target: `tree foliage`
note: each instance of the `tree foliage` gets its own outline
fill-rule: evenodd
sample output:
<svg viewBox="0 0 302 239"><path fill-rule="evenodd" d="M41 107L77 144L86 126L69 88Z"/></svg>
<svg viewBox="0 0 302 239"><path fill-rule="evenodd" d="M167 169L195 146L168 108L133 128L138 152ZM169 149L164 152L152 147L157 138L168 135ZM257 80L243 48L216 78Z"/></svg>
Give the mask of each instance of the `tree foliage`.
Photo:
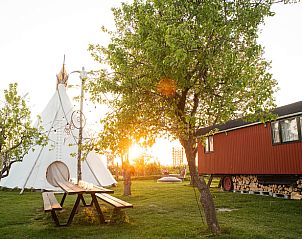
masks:
<svg viewBox="0 0 302 239"><path fill-rule="evenodd" d="M257 41L259 24L263 23L264 18L274 14L270 11L271 1L257 1L241 0L237 1L205 0L184 1L180 0L135 0L130 4L125 3L119 8L113 9L116 27L115 31L102 30L110 35L111 41L108 46L91 45L90 50L95 60L109 67L101 69L98 76L90 84L90 90L95 101L109 104L113 109L103 121L105 126L100 141L100 147L113 146L117 149L124 139L149 142L160 135L168 133L179 140L185 150L191 174L201 194L201 201L205 209L206 220L211 231L216 234L220 232L212 199L203 179L197 176L195 161L200 128L221 123L238 116L253 119L266 120L269 112L275 106L273 95L276 89L276 82L269 73L270 63L263 58L263 48Z"/></svg>
<svg viewBox="0 0 302 239"><path fill-rule="evenodd" d="M263 49L257 42L259 24L263 22L263 18L268 15L273 15L270 11L270 4L265 2L257 4L250 1L174 1L135 1L131 5L123 4L122 8L114 9L117 31L109 33L111 37L111 43L106 47L96 45L90 47L94 58L104 64L109 64L112 72L102 71L99 79L93 83L93 91L97 93L96 98L100 100L101 92L106 93L110 92L116 96L109 102L113 108L119 109L111 119L115 118L116 122L110 126L127 122L131 125L141 125L139 129L133 129L140 135L148 134L166 130L178 137L186 137L195 132L199 128L222 122L238 116L248 116L267 111L274 106L272 96L276 83L269 72L269 63L262 57ZM158 90L158 84L162 78L170 78L176 83L177 89L173 97L162 95Z"/></svg>
<svg viewBox="0 0 302 239"><path fill-rule="evenodd" d="M4 100L3 105L1 102L0 115L0 170L0 179L4 177L8 176L9 172L11 166L14 162L22 160L24 155L29 151L32 146L38 144L42 145L46 143L46 136L40 133L42 129L38 125L38 128L31 126L30 112L26 104L25 99L18 95L17 88L17 84L15 83L9 85L9 89L4 90Z"/></svg>

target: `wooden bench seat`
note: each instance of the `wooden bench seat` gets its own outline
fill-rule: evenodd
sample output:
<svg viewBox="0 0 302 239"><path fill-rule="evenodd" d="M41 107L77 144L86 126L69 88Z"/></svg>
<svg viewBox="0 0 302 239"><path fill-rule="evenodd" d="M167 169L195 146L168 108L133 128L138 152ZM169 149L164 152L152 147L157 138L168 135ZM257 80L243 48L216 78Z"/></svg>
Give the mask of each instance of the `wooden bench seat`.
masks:
<svg viewBox="0 0 302 239"><path fill-rule="evenodd" d="M42 195L44 207L44 211L47 212L51 212L52 217L54 221L57 226L60 226L60 224L55 211L60 210L62 210L62 208L60 204L57 200L53 192L43 192Z"/></svg>
<svg viewBox="0 0 302 239"><path fill-rule="evenodd" d="M107 221L114 224L117 223L121 223L128 222L128 217L125 212L122 212L121 209L128 208L133 208L133 205L129 203L117 198L110 195L106 193L96 193L95 195L103 201L113 206L114 208L111 216L109 221Z"/></svg>
<svg viewBox="0 0 302 239"><path fill-rule="evenodd" d="M106 193L96 193L96 196L107 203L115 207L116 208L121 208L119 209L126 208L133 208L133 205L129 203L117 198L110 195Z"/></svg>

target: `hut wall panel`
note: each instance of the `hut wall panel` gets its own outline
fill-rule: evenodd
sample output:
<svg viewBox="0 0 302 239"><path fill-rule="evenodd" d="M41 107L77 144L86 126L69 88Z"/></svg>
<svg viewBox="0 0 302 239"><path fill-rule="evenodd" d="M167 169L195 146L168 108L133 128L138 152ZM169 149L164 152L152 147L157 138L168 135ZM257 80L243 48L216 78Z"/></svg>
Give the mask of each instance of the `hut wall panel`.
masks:
<svg viewBox="0 0 302 239"><path fill-rule="evenodd" d="M302 142L293 142L284 144L272 145L271 128L269 123L265 125L261 124L243 128L226 132L228 133L223 132L214 135L214 152L205 153L202 145L199 146L198 157L199 162L198 167L200 173L219 174L302 174Z"/></svg>

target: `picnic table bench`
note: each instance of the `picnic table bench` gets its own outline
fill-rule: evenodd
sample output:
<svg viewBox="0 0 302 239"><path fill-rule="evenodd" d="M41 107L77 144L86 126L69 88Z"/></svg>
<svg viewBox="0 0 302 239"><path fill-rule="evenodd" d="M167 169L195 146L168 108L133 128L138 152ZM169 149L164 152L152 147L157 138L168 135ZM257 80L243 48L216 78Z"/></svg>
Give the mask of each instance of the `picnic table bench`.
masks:
<svg viewBox="0 0 302 239"><path fill-rule="evenodd" d="M113 206L114 207L110 220L111 223L115 223L117 220L120 221L126 221L123 219L124 215L127 219L125 211L122 214L121 209L128 208L133 208L133 205L127 202L110 195L106 193L96 193L95 195L103 201Z"/></svg>
<svg viewBox="0 0 302 239"><path fill-rule="evenodd" d="M59 204L56 198L54 192L43 192L42 194L44 205L44 212L51 212L52 217L54 221L57 226L69 226L72 222L73 219L77 211L81 201L85 207L92 207L94 206L97 212L100 223L105 223L105 220L96 196L96 193L113 193L113 190L112 190L97 186L91 184L89 188L83 187L79 185L66 181L57 181L57 185L63 190L64 194ZM60 224L56 212L58 210L62 210L65 199L67 195L77 195L77 197L66 224ZM91 199L91 203L89 204L85 203L84 194L90 195Z"/></svg>
<svg viewBox="0 0 302 239"><path fill-rule="evenodd" d="M106 193L96 193L96 196L105 202L115 207L116 208L122 209L125 208L133 208L133 205L129 203L117 198L110 195Z"/></svg>
<svg viewBox="0 0 302 239"><path fill-rule="evenodd" d="M55 211L60 210L62 210L62 207L57 200L53 192L43 192L42 195L44 207L44 211L47 212L51 212L52 217L56 225L59 226L60 224L57 216Z"/></svg>

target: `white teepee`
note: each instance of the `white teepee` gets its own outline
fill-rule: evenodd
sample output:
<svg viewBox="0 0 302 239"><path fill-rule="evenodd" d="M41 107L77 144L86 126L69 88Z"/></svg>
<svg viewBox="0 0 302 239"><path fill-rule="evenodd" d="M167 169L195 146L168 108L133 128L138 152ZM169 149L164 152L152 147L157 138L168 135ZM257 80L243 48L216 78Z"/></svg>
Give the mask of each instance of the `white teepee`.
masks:
<svg viewBox="0 0 302 239"><path fill-rule="evenodd" d="M66 88L68 76L63 66L63 68L57 78L57 90L42 113L41 117L43 126L48 135L49 140L47 146L37 146L24 157L22 162L17 162L13 164L8 176L0 180L0 186L10 188L18 188L22 189L27 188L51 190L59 190L47 181L46 174L49 165L56 161L63 162L67 167L71 178L77 178L77 158L70 155L77 152L77 143L78 129L72 125L72 118L75 111L66 92ZM82 180L98 185L105 186L117 183L99 155L94 152L90 152L87 157L82 163ZM83 135L85 138L85 131Z"/></svg>

